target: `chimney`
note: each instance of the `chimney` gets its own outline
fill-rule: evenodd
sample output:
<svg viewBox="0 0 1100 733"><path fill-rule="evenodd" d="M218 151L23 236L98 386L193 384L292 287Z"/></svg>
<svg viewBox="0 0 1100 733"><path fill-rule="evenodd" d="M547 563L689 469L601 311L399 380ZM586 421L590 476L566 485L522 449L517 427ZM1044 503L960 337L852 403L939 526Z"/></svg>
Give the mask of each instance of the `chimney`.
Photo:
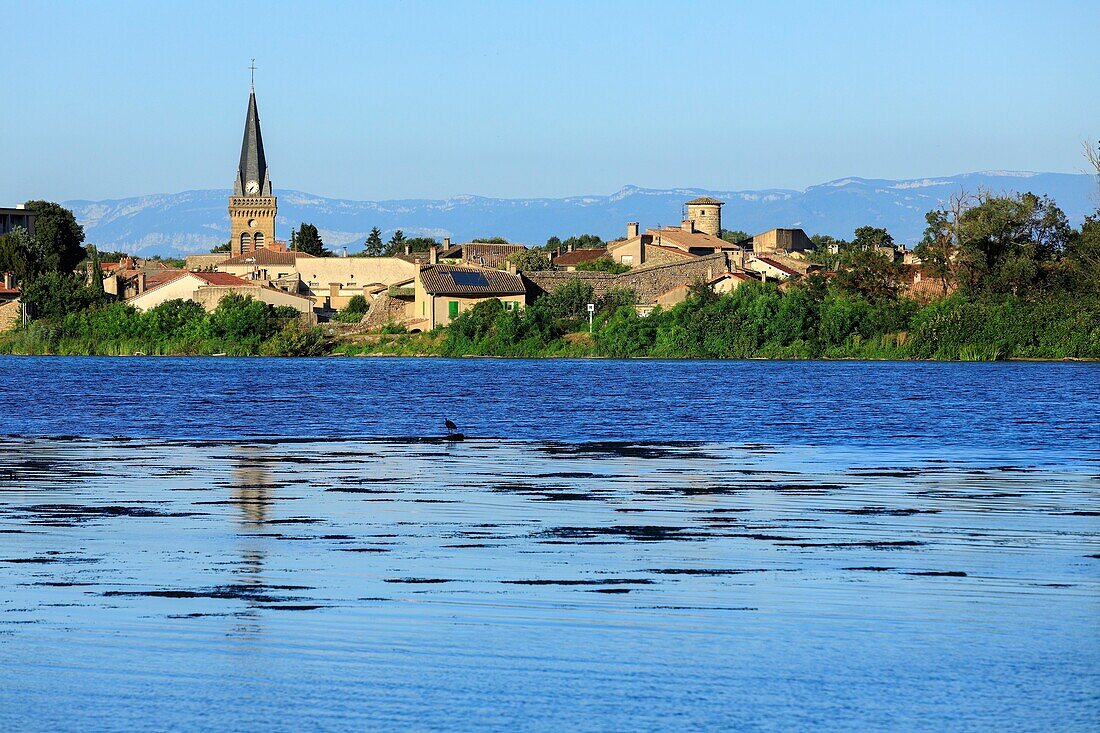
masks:
<svg viewBox="0 0 1100 733"><path fill-rule="evenodd" d="M143 270L137 274L137 294L139 295L146 291L146 274Z"/></svg>
<svg viewBox="0 0 1100 733"><path fill-rule="evenodd" d="M433 243L429 248L428 255L429 253L429 264L436 265L438 261L438 255L437 246Z"/></svg>
<svg viewBox="0 0 1100 733"><path fill-rule="evenodd" d="M509 260L506 263L506 271L511 274L517 274L517 269L515 263Z"/></svg>
<svg viewBox="0 0 1100 733"><path fill-rule="evenodd" d="M451 245L451 241L450 237L444 237L443 240L443 248L445 249L449 249Z"/></svg>
<svg viewBox="0 0 1100 733"><path fill-rule="evenodd" d="M13 277L11 273L5 272L3 275L3 287L9 290L13 288Z"/></svg>
<svg viewBox="0 0 1100 733"><path fill-rule="evenodd" d="M682 221L681 227L682 231L689 233L694 233L694 221L690 219L687 219Z"/></svg>
<svg viewBox="0 0 1100 733"><path fill-rule="evenodd" d="M627 225L627 239L633 238L638 236L639 232L639 222L628 222Z"/></svg>
<svg viewBox="0 0 1100 733"><path fill-rule="evenodd" d="M411 245L407 243L404 246L404 254L407 256L411 254Z"/></svg>
<svg viewBox="0 0 1100 733"><path fill-rule="evenodd" d="M569 244L568 248L568 252L573 252L574 250L574 244Z"/></svg>

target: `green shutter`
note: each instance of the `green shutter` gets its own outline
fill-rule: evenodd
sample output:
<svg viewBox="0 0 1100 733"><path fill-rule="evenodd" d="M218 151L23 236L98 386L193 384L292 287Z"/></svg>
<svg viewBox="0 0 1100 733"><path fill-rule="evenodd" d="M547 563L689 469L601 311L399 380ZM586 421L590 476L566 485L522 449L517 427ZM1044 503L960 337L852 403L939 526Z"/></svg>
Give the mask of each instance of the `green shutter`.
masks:
<svg viewBox="0 0 1100 733"><path fill-rule="evenodd" d="M459 312L459 303L456 301L450 301L448 305L448 309L449 317L453 319L457 317Z"/></svg>

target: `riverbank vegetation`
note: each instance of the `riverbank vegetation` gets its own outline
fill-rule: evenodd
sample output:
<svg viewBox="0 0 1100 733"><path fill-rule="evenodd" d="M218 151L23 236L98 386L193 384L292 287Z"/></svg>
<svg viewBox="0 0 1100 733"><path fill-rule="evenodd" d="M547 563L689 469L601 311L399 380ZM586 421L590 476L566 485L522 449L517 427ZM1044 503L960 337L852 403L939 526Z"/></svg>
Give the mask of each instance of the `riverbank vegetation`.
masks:
<svg viewBox="0 0 1100 733"><path fill-rule="evenodd" d="M274 307L242 296L230 294L224 297L213 312L206 312L198 303L182 300L170 300L146 312L139 312L127 305L119 303L86 308L55 318L34 320L27 326L0 335L0 353L28 355L209 355L222 354L235 356L258 355L294 356L314 356L329 353L331 346L320 328L304 328L299 325L300 314L291 307Z"/></svg>

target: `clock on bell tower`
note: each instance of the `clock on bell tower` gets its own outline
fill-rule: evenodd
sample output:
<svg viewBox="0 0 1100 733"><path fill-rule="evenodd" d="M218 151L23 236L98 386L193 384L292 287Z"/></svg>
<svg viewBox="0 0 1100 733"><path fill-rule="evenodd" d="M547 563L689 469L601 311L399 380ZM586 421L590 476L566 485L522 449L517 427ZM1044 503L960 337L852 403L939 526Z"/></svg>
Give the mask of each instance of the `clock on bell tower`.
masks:
<svg viewBox="0 0 1100 733"><path fill-rule="evenodd" d="M235 256L271 246L275 244L275 218L277 211L276 198L273 194L264 153L254 86L250 92L239 166L228 208L231 222L231 254Z"/></svg>

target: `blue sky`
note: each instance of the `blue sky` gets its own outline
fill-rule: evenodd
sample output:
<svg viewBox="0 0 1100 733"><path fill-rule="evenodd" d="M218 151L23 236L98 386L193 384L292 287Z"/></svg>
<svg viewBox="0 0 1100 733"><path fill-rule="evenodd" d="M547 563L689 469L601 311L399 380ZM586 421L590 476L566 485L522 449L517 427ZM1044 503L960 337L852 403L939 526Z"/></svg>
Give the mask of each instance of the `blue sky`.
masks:
<svg viewBox="0 0 1100 733"><path fill-rule="evenodd" d="M633 2L367 3L96 3L0 2L7 29L0 51L6 106L0 117L0 205L32 198L95 199L230 186L235 171L248 91L248 59L257 57L256 83L268 159L276 190L292 188L335 197L378 199L475 194L506 197L609 193L624 185L723 189L796 188L847 176L903 178L995 169L1081 172L1081 141L1100 138L1100 56L1094 49L1100 2Z"/></svg>

